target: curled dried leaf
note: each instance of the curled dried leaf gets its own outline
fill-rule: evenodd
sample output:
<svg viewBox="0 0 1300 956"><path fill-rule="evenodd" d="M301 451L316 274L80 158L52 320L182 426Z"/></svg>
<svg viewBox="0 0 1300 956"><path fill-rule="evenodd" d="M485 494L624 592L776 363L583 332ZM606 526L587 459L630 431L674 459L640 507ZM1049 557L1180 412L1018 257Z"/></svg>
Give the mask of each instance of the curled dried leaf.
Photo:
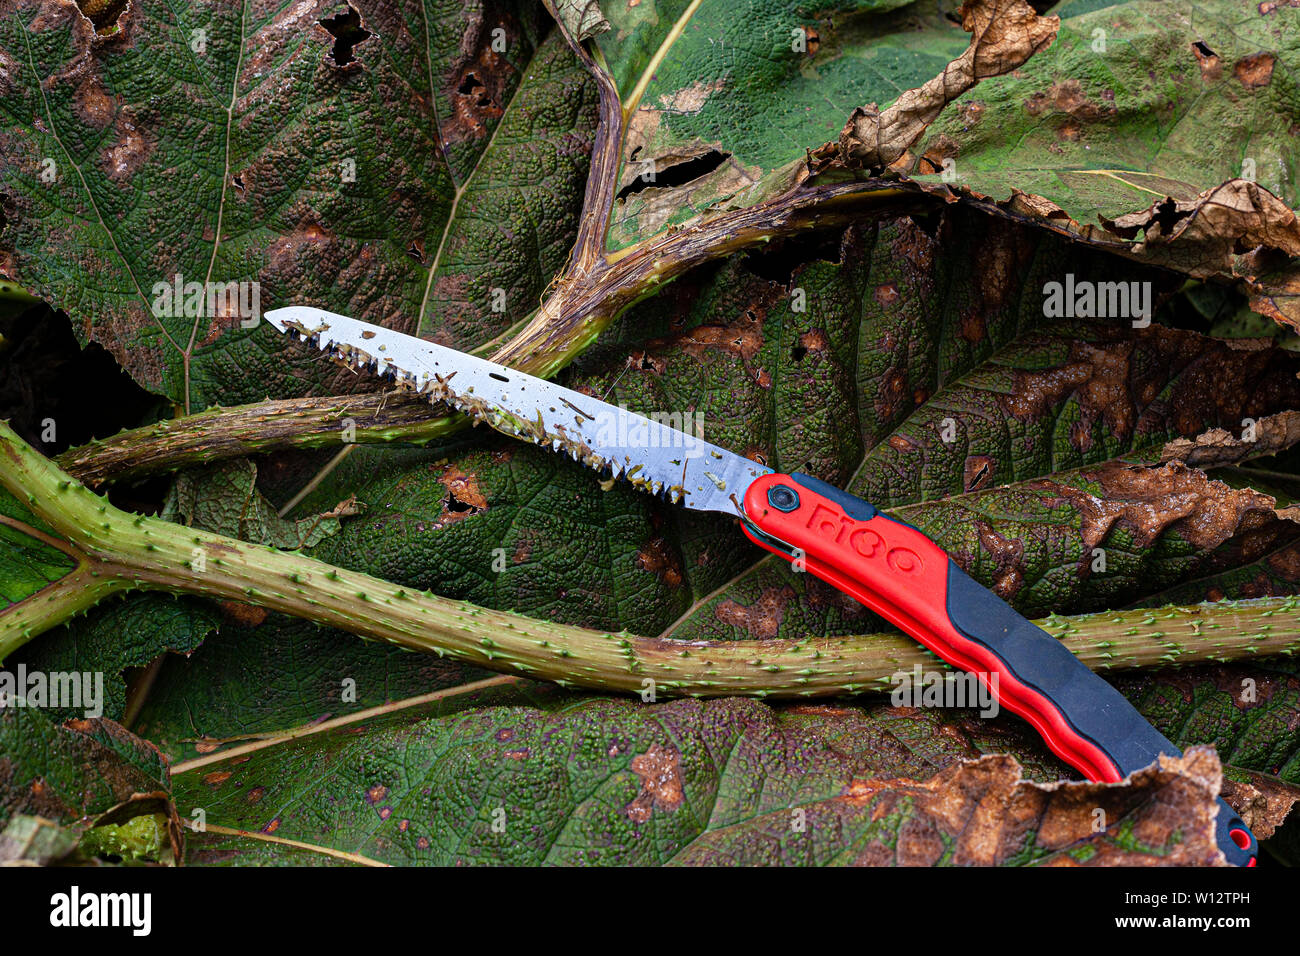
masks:
<svg viewBox="0 0 1300 956"><path fill-rule="evenodd" d="M1233 179L1182 202L1169 196L1140 211L1101 221L1107 230L1124 239L1133 240L1142 232L1143 238L1133 251L1195 277L1233 272L1233 258L1260 249L1274 250L1290 257L1300 256L1300 219L1283 201L1253 181Z"/></svg>
<svg viewBox="0 0 1300 956"><path fill-rule="evenodd" d="M1227 465L1249 458L1275 454L1300 442L1300 411L1286 411L1259 419L1249 437L1240 437L1222 428L1210 429L1191 439L1180 438L1166 444L1161 453L1162 462L1180 460L1191 466L1201 468Z"/></svg>
<svg viewBox="0 0 1300 956"><path fill-rule="evenodd" d="M943 72L920 87L904 92L891 106L881 112L874 103L855 109L841 133L836 149L830 143L816 153L819 158L835 157L848 168L882 169L896 162L938 116L946 105L985 78L1009 73L1052 42L1061 23L1058 16L1041 16L1024 0L967 0L960 10L963 28L973 36L967 51L946 66Z"/></svg>

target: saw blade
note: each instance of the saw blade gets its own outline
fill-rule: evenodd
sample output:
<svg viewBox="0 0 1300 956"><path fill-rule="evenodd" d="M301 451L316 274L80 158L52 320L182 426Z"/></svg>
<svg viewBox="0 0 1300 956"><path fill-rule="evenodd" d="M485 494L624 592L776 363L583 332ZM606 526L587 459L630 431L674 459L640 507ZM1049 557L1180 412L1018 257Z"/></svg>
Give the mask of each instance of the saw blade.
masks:
<svg viewBox="0 0 1300 956"><path fill-rule="evenodd" d="M740 503L750 483L773 469L716 446L673 424L687 421L681 413L662 413L647 417L545 380L437 344L317 308L295 306L268 311L264 317L280 331L295 334L354 368L375 372L426 396L432 402L444 402L504 433L564 452L590 467L629 481L639 488L694 509L744 516Z"/></svg>

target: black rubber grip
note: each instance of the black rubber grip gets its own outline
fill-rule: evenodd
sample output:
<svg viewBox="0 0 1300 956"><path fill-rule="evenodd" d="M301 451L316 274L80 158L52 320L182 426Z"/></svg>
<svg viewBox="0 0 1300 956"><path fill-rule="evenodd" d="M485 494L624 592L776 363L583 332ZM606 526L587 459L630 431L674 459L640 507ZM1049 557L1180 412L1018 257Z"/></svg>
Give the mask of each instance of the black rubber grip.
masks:
<svg viewBox="0 0 1300 956"><path fill-rule="evenodd" d="M1153 763L1161 753L1181 757L1181 750L1156 730L1116 689L1090 670L1059 641L1021 616L1004 601L970 577L949 559L947 609L950 621L964 636L994 652L1011 675L1049 699L1069 725L1105 753L1124 777ZM1216 822L1216 840L1230 863L1248 866L1257 849L1253 835L1227 803L1220 798ZM1233 837L1234 830L1244 834L1244 848Z"/></svg>
<svg viewBox="0 0 1300 956"><path fill-rule="evenodd" d="M834 501L848 516L856 520L864 521L872 519L879 513L875 506L860 498L819 479L800 473L792 473L789 477L798 484Z"/></svg>

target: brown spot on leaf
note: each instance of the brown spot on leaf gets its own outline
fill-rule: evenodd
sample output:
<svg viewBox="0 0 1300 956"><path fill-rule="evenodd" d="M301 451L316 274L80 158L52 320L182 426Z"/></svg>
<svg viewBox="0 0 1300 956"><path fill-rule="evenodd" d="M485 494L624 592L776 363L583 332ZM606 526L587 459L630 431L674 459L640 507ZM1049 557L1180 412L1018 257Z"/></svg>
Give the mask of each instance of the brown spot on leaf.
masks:
<svg viewBox="0 0 1300 956"><path fill-rule="evenodd" d="M267 247L266 254L268 265L273 271L289 273L297 272L299 256L305 252L317 255L334 244L335 237L331 232L312 219L306 218L301 220L292 232L276 240Z"/></svg>
<svg viewBox="0 0 1300 956"><path fill-rule="evenodd" d="M1016 595L1024 583L1024 542L1018 539L1010 540L997 533L989 523L977 520L976 526L981 546L994 561L993 582L992 589L1002 598L1009 601Z"/></svg>
<svg viewBox="0 0 1300 956"><path fill-rule="evenodd" d="M824 329L816 328L802 334L799 338L797 348L802 350L800 357L810 352L820 356L830 351L830 340Z"/></svg>
<svg viewBox="0 0 1300 956"><path fill-rule="evenodd" d="M444 94L448 108L439 110L439 132L445 145L450 146L487 137L490 127L503 115L508 96L518 77L518 72L508 58L510 54L494 51L492 31L498 28L506 30L506 51L522 40L517 22L509 21L496 22L480 16L472 31L461 40L462 55L446 75Z"/></svg>
<svg viewBox="0 0 1300 956"><path fill-rule="evenodd" d="M759 640L772 639L778 635L784 616L785 606L797 596L790 586L764 589L755 603L747 606L741 605L731 598L720 603L715 612L716 618L725 624L748 632L751 638Z"/></svg>
<svg viewBox="0 0 1300 956"><path fill-rule="evenodd" d="M230 778L233 774L229 771L214 771L204 775L202 779L205 784L215 787L220 785Z"/></svg>
<svg viewBox="0 0 1300 956"><path fill-rule="evenodd" d="M118 120L116 131L117 137L116 143L105 151L102 158L102 165L109 179L120 184L128 182L134 173L142 166L152 150L152 141L131 117L124 113Z"/></svg>
<svg viewBox="0 0 1300 956"><path fill-rule="evenodd" d="M654 811L674 811L682 804L684 797L679 752L655 743L647 752L632 759L630 766L633 772L641 779L641 789L637 796L624 810L631 821L639 823L647 821Z"/></svg>
<svg viewBox="0 0 1300 956"><path fill-rule="evenodd" d="M266 790L265 786L256 786L249 791L246 797L248 803L257 804L265 794Z"/></svg>
<svg viewBox="0 0 1300 956"><path fill-rule="evenodd" d="M1247 88L1258 88L1270 84L1276 58L1272 54L1265 52L1260 52L1244 57L1233 66L1234 77Z"/></svg>
<svg viewBox="0 0 1300 956"><path fill-rule="evenodd" d="M714 352L721 352L738 357L748 366L758 354L763 344L761 316L766 309L752 308L735 322L727 325L703 325L672 336L648 341L645 347L657 353L682 352L698 360L705 360Z"/></svg>
<svg viewBox="0 0 1300 956"><path fill-rule="evenodd" d="M115 113L115 105L113 99L107 93L98 77L88 76L77 86L73 96L73 105L76 115L87 125L96 129L105 129L111 124Z"/></svg>
<svg viewBox="0 0 1300 956"><path fill-rule="evenodd" d="M800 28L805 36L805 47L807 55L811 57L815 55L820 46L820 36L818 32L814 27L808 26L801 26Z"/></svg>
<svg viewBox="0 0 1300 956"><path fill-rule="evenodd" d="M1222 60L1211 48L1200 40L1191 44L1192 51L1198 62L1202 79L1208 82L1216 81L1222 76Z"/></svg>
<svg viewBox="0 0 1300 956"><path fill-rule="evenodd" d="M873 293L873 297L878 304L882 306L887 306L897 301L900 295L897 285L893 282L889 282L876 287Z"/></svg>
<svg viewBox="0 0 1300 956"><path fill-rule="evenodd" d="M1079 418L1071 428L1070 441L1077 449L1086 451L1091 445L1093 426L1100 419L1108 432L1124 441L1132 435L1136 413L1127 391L1130 358L1133 342L1107 343L1100 347L1086 342L1072 342L1069 361L1062 365L1043 370L1016 370L1010 394L999 396L999 402L1005 412L1022 421L1036 420L1051 412L1069 395L1079 403Z"/></svg>
<svg viewBox="0 0 1300 956"><path fill-rule="evenodd" d="M374 805L385 799L389 791L386 786L377 784L367 789L364 800L370 805Z"/></svg>
<svg viewBox="0 0 1300 956"><path fill-rule="evenodd" d="M1062 113L1083 124L1093 124L1113 116L1117 111L1114 106L1097 104L1088 99L1079 80L1075 77L1066 80L1054 82L1047 90L1035 92L1026 100L1025 109L1030 115L1035 116L1051 112Z"/></svg>
<svg viewBox="0 0 1300 956"><path fill-rule="evenodd" d="M1110 463L1083 475L1100 486L1098 493L1045 480L1029 483L1029 487L1052 494L1049 504L1067 502L1078 510L1085 561L1117 524L1131 531L1136 547L1148 547L1166 533L1174 531L1196 549L1213 549L1242 531L1255 528L1274 520L1275 499L1248 488L1233 488L1179 462L1150 467Z"/></svg>
<svg viewBox="0 0 1300 956"><path fill-rule="evenodd" d="M223 618L242 627L254 628L260 626L266 619L269 613L267 609L237 601L227 600L222 600L218 602Z"/></svg>
<svg viewBox="0 0 1300 956"><path fill-rule="evenodd" d="M641 570L655 573L666 586L677 589L682 583L682 568L678 555L663 536L656 535L636 553L636 566Z"/></svg>
<svg viewBox="0 0 1300 956"><path fill-rule="evenodd" d="M890 436L887 443L896 451L904 453L911 451L916 447L911 440L901 435L895 434Z"/></svg>

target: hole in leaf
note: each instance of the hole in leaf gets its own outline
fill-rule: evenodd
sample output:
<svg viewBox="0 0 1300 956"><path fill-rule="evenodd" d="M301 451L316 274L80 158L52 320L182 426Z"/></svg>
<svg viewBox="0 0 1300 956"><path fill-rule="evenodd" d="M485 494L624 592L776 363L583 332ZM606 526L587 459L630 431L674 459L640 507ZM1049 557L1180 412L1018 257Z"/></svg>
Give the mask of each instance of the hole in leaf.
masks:
<svg viewBox="0 0 1300 956"><path fill-rule="evenodd" d="M374 34L360 26L360 14L349 5L347 10L318 22L336 39L329 56L337 66L343 66L354 61L353 48Z"/></svg>
<svg viewBox="0 0 1300 956"><path fill-rule="evenodd" d="M805 346L798 344L793 346L791 351L792 357L795 362L801 362L807 354L808 350Z"/></svg>
<svg viewBox="0 0 1300 956"><path fill-rule="evenodd" d="M127 5L128 0L77 0L77 5L81 12L95 27L97 33L102 34L112 33L116 30L117 22L121 14Z"/></svg>
<svg viewBox="0 0 1300 956"><path fill-rule="evenodd" d="M1193 43L1194 48L1202 57L1209 58L1217 56L1217 55L1208 45L1199 40Z"/></svg>
<svg viewBox="0 0 1300 956"><path fill-rule="evenodd" d="M772 244L771 248L749 254L743 261L744 267L758 277L782 284L788 284L798 268L814 261L820 260L838 264L842 261L841 244L843 229L835 230L823 230Z"/></svg>
<svg viewBox="0 0 1300 956"><path fill-rule="evenodd" d="M670 188L683 185L711 173L729 158L730 154L715 149L695 158L676 164L656 173L653 181L646 181L639 176L617 193L617 200L622 201L632 194L651 188Z"/></svg>
<svg viewBox="0 0 1300 956"><path fill-rule="evenodd" d="M449 492L446 503L446 511L458 513L473 513L479 510L473 505L457 498L454 493Z"/></svg>

